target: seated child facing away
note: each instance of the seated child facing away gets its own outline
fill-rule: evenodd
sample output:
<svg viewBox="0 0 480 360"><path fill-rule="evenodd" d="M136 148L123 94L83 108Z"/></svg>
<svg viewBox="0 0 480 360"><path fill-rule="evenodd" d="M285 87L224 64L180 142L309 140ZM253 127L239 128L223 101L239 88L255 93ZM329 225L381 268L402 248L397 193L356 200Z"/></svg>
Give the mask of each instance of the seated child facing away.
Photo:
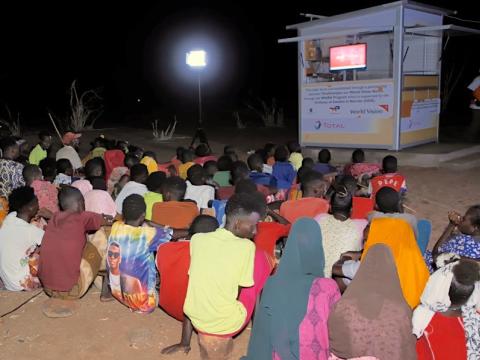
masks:
<svg viewBox="0 0 480 360"><path fill-rule="evenodd" d="M201 165L195 164L188 169L187 174L187 187L185 197L185 199L189 199L195 201L199 209L208 208L209 201L214 200L215 196L215 190L213 186L206 185L206 177L204 169Z"/></svg>
<svg viewBox="0 0 480 360"><path fill-rule="evenodd" d="M159 171L155 171L157 172L153 172L148 176L146 184L148 192L143 195L146 205L146 212L145 219L149 221L152 219L152 213L153 205L158 202L163 202L163 197L161 193L162 189L162 185L166 178L166 173Z"/></svg>
<svg viewBox="0 0 480 360"><path fill-rule="evenodd" d="M97 231L103 224L111 224L111 220L102 215L86 211L83 196L79 190L69 186L64 186L59 193L59 203L61 211L55 213L46 228L42 243L38 274L47 295L55 299L70 300L79 299L84 295L95 278L100 268L102 259L100 250L86 240L87 233Z"/></svg>
<svg viewBox="0 0 480 360"><path fill-rule="evenodd" d="M373 198L379 190L384 187L390 187L400 193L403 197L407 191L407 187L405 179L402 175L397 172L398 167L397 162L397 158L393 156L389 155L383 158L382 163L382 174L374 177L370 180L368 192Z"/></svg>
<svg viewBox="0 0 480 360"><path fill-rule="evenodd" d="M179 177L180 177L184 180L188 179L187 178L187 172L189 168L196 164L193 162L194 158L194 152L191 150L187 149L182 152L182 164L178 166L178 171Z"/></svg>
<svg viewBox="0 0 480 360"><path fill-rule="evenodd" d="M212 186L216 189L219 187L219 183L218 185L214 180L214 176L218 170L217 162L212 160L211 160L204 162L203 167L205 172L206 178L206 184Z"/></svg>
<svg viewBox="0 0 480 360"><path fill-rule="evenodd" d="M380 165L376 163L369 163L365 162L365 155L364 151L360 149L356 149L352 154L352 163L346 165L344 169L344 174L353 176L357 179L365 175L370 177L380 172Z"/></svg>
<svg viewBox="0 0 480 360"><path fill-rule="evenodd" d="M255 184L275 188L277 187L277 182L274 176L271 174L263 172L263 165L264 165L262 157L256 153L249 156L247 160L248 165L250 169L249 177Z"/></svg>
<svg viewBox="0 0 480 360"><path fill-rule="evenodd" d="M288 191L290 189L294 181L296 176L296 172L293 166L288 161L289 154L287 148L284 146L278 146L275 151L275 163L273 166L273 170L272 174L277 180L277 185L279 192L283 192L284 197L278 200L286 200Z"/></svg>
<svg viewBox="0 0 480 360"><path fill-rule="evenodd" d="M27 185L33 188L39 204L39 208L45 208L53 213L59 211L58 204L58 191L56 186L50 182L43 180L42 171L38 166L34 165L26 165L23 170L23 176Z"/></svg>
<svg viewBox="0 0 480 360"><path fill-rule="evenodd" d="M331 158L331 154L329 150L327 149L323 149L319 152L318 157L318 163L314 166L314 170L324 175L329 173L333 173L337 171L337 170L334 166L330 165Z"/></svg>
<svg viewBox="0 0 480 360"><path fill-rule="evenodd" d="M74 170L72 165L68 159L60 159L56 161L57 174L54 181L55 186L56 185L70 185L72 182L72 178L74 171Z"/></svg>
<svg viewBox="0 0 480 360"><path fill-rule="evenodd" d="M148 171L147 167L143 164L135 164L130 170L130 178L128 182L124 186L120 192L117 196L115 202L117 209L117 214L122 214L122 206L124 199L128 196L132 194L137 194L142 196L149 191L148 190L145 184L147 180L148 176Z"/></svg>
<svg viewBox="0 0 480 360"><path fill-rule="evenodd" d="M171 229L158 227L144 226L146 205L142 195L133 194L124 199L123 206L123 214L124 222L121 221L114 223L108 240L107 267L111 292L114 297L133 311L143 313L150 313L157 307L158 301L157 292L155 288L156 282L156 272L153 254L159 245L170 240L173 233Z"/></svg>
<svg viewBox="0 0 480 360"><path fill-rule="evenodd" d="M145 165L146 167L147 165L148 173L150 174L154 172L158 171L158 164L156 159L156 155L154 152L150 151L146 151L144 152L144 156L141 160L140 163Z"/></svg>
<svg viewBox="0 0 480 360"><path fill-rule="evenodd" d="M13 190L9 197L9 202L10 212L4 221L0 230L0 277L8 291L13 291L32 290L41 286L36 273L38 256L35 252L37 246L41 245L44 231L30 223L37 214L39 210L38 201L32 188L25 186Z"/></svg>
<svg viewBox="0 0 480 360"><path fill-rule="evenodd" d="M301 147L299 143L295 141L292 141L288 143L288 149L290 153L289 161L293 166L296 172L302 165L303 157L301 151Z"/></svg>

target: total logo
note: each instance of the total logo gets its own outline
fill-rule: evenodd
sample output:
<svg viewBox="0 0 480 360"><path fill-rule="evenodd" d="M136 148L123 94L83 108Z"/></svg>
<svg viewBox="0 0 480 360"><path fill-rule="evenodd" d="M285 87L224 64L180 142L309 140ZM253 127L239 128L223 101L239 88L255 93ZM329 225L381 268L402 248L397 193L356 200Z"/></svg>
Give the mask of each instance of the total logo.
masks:
<svg viewBox="0 0 480 360"><path fill-rule="evenodd" d="M319 120L316 120L314 124L314 128L317 130L321 129L322 127L325 129L345 129L345 124L341 123L335 123L324 121L323 122Z"/></svg>

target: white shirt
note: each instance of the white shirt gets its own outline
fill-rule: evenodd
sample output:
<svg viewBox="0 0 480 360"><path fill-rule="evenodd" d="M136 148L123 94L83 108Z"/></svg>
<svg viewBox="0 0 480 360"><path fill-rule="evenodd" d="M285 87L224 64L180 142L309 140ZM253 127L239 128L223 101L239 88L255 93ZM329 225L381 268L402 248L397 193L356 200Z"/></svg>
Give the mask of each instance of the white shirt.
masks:
<svg viewBox="0 0 480 360"><path fill-rule="evenodd" d="M129 195L136 194L143 196L148 190L146 186L144 184L138 183L134 181L129 181L123 188L116 198L115 203L117 211L118 214L122 214L122 210L123 202Z"/></svg>
<svg viewBox="0 0 480 360"><path fill-rule="evenodd" d="M36 246L41 244L44 231L32 225L17 217L17 212L11 212L5 219L0 230L0 276L6 288L11 291L20 291L24 289L20 284L29 276L30 272L28 264L29 256Z"/></svg>
<svg viewBox="0 0 480 360"><path fill-rule="evenodd" d="M74 169L75 170L79 169L83 167L81 160L78 154L74 148L70 146L64 146L64 147L58 150L56 154L56 160L63 159L68 159L71 163Z"/></svg>
<svg viewBox="0 0 480 360"><path fill-rule="evenodd" d="M467 88L473 92L474 91L479 87L480 87L480 76L477 76ZM480 106L477 106L473 100L470 105L470 107L471 109L480 110Z"/></svg>
<svg viewBox="0 0 480 360"><path fill-rule="evenodd" d="M199 185L201 186L192 185L187 179L187 187L185 197L185 199L195 200L199 209L208 208L208 204L210 200L214 200L215 196L215 190L212 186L206 185Z"/></svg>
<svg viewBox="0 0 480 360"><path fill-rule="evenodd" d="M112 293L121 294L121 290L120 275L115 275L110 272L109 275L109 280L111 291Z"/></svg>

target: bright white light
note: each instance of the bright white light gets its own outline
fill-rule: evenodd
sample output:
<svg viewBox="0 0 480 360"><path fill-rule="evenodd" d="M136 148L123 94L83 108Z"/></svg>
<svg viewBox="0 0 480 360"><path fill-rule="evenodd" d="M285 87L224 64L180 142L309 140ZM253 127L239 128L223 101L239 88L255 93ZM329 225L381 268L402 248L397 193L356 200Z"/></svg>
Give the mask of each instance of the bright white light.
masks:
<svg viewBox="0 0 480 360"><path fill-rule="evenodd" d="M206 58L206 52L203 50L195 50L188 52L186 55L186 62L190 67L201 68L205 67L207 65Z"/></svg>

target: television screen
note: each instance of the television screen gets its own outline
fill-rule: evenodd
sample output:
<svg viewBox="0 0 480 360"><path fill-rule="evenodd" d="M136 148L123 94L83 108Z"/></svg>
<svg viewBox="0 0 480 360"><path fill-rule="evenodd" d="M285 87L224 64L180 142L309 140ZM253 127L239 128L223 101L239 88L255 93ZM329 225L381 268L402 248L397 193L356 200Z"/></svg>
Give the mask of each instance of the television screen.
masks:
<svg viewBox="0 0 480 360"><path fill-rule="evenodd" d="M330 47L329 51L330 57L330 70L333 71L338 70L359 69L366 68L367 63L366 60L367 43L359 43L361 44L346 45L340 46Z"/></svg>

